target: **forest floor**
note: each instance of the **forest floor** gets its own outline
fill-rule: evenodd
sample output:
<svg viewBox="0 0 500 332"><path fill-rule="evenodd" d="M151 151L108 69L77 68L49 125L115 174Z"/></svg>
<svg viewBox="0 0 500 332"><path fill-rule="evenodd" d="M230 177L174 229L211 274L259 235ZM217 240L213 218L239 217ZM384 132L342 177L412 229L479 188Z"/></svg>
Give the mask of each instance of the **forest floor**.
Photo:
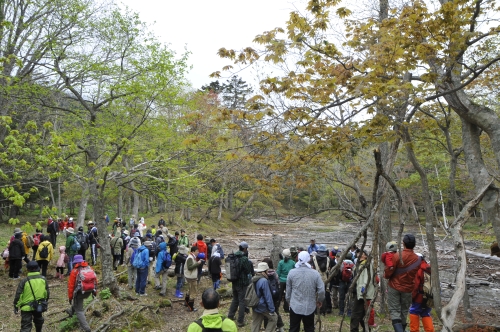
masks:
<svg viewBox="0 0 500 332"><path fill-rule="evenodd" d="M126 284L126 267L119 267L116 273L120 282L120 299L106 298L106 292L102 292L96 299L87 301L87 318L91 325L93 331L186 331L189 324L201 315L202 309L198 303L199 312L188 312L182 301L174 297L175 289L175 278L169 278L167 297L160 297L154 289L154 281L146 287L147 297L136 297L134 290L129 290ZM265 257L269 256L271 249L271 238L274 233L283 237L283 247L287 248L293 245L306 247L312 237L319 244L325 244L328 249L336 245L342 248L352 240L359 228L359 224L349 223L325 223L312 219L303 219L299 223L277 222L261 219L251 223L233 225L227 224L211 227L201 224L179 225L188 229L188 234L194 234L195 227L201 228L207 237L216 238L222 245L226 254L237 250L237 244L242 241L249 242L249 257L255 265ZM468 255L468 276L469 292L474 324L500 325L500 262ZM68 318L63 309L68 308L67 293L67 281L54 280L55 268L50 266L48 280L51 293L48 312L44 314L45 318L44 331L78 331L78 325L75 318ZM450 299L454 291L455 260L452 241L444 235L436 237L438 248L442 294L444 304ZM18 331L20 326L20 316L14 315L12 301L19 280L9 280L6 271L1 271L0 304L3 309L3 317L0 323L0 331ZM333 313L321 317L321 331L349 331L349 317L339 317L337 309ZM375 303L377 332L393 331L390 320ZM486 254L490 243L483 243L476 235L473 240L466 241L467 249ZM422 239L420 226L406 226L405 232L413 232L417 237L417 252L428 253ZM226 316L231 302L231 297L222 297L220 312ZM204 288L212 286L208 277L203 277L199 290L200 295ZM466 322L461 306L456 317L456 325ZM251 324L251 315L245 315L246 326L237 330L249 332ZM289 316L280 309L286 330L289 326ZM439 321L433 311L436 330L441 329ZM223 290L230 290L229 284L223 279ZM367 249L370 250L371 239L367 238ZM3 227L1 233L12 232ZM59 236L57 241L63 243L63 237ZM2 241L8 235L2 234Z"/></svg>

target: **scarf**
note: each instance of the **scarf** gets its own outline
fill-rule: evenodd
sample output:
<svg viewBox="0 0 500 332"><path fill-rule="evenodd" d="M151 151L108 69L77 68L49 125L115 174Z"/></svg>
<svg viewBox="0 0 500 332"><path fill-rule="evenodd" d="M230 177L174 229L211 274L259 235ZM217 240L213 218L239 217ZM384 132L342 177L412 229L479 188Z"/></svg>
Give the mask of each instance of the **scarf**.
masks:
<svg viewBox="0 0 500 332"><path fill-rule="evenodd" d="M310 259L310 256L308 252L306 251L301 251L298 256L298 261L295 265L296 268L298 268L305 265L306 266L311 269L311 265L308 263Z"/></svg>

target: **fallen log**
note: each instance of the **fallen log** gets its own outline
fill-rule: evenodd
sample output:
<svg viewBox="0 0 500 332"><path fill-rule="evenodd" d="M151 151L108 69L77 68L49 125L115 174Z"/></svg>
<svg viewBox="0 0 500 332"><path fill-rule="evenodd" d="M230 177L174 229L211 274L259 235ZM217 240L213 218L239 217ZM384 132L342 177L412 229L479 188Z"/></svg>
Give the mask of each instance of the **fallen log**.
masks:
<svg viewBox="0 0 500 332"><path fill-rule="evenodd" d="M489 254L484 254L468 250L466 250L466 254L481 258L488 259L495 261L500 262L500 257L493 256L487 255Z"/></svg>

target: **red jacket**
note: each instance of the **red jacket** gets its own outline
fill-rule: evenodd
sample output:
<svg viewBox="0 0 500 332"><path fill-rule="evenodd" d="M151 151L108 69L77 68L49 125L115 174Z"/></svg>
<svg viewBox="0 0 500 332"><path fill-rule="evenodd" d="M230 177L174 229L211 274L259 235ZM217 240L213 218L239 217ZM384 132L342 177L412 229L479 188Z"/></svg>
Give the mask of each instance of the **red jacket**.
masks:
<svg viewBox="0 0 500 332"><path fill-rule="evenodd" d="M205 259L208 259L207 247L206 243L202 240L198 240L196 243L197 248L198 246L199 253L204 253L205 255Z"/></svg>
<svg viewBox="0 0 500 332"><path fill-rule="evenodd" d="M62 231L66 228L67 228L67 221L65 220L60 222L59 223L59 230Z"/></svg>
<svg viewBox="0 0 500 332"><path fill-rule="evenodd" d="M423 259L417 272L415 277L414 284L414 288L412 294L412 302L421 303L422 303L423 299L423 294L424 276L424 272L431 273L431 268L429 264L424 260Z"/></svg>
<svg viewBox="0 0 500 332"><path fill-rule="evenodd" d="M418 266L411 270L400 274L394 275L398 268L405 268L415 263L419 258L414 252L413 249L404 249L402 252L403 264L401 265L399 257L399 253L395 253L392 260L394 268L388 267L386 266L384 273L384 277L389 280L389 286L396 290L401 291L399 292L409 293L413 292L415 277L420 267Z"/></svg>
<svg viewBox="0 0 500 332"><path fill-rule="evenodd" d="M68 281L68 299L71 300L73 299L75 287L77 286L76 283L77 275L79 271L78 267L83 267L88 266L88 263L84 261L85 262L75 264L70 274Z"/></svg>

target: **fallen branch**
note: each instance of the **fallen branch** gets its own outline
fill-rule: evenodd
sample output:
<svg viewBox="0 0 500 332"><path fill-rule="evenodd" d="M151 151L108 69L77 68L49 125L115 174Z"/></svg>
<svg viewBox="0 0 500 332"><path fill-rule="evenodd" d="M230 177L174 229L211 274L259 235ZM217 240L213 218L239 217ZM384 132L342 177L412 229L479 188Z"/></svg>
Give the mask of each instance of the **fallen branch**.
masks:
<svg viewBox="0 0 500 332"><path fill-rule="evenodd" d="M112 300L117 304L116 308L117 307L121 309L120 310L120 311L112 315L94 331L98 332L101 331L105 331L109 326L111 323L111 321L120 316L126 311L121 308L120 307L120 305L116 300Z"/></svg>
<svg viewBox="0 0 500 332"><path fill-rule="evenodd" d="M481 258L493 260L499 262L500 262L500 257L495 256L491 256L488 254L484 254L468 250L465 250L466 254Z"/></svg>

